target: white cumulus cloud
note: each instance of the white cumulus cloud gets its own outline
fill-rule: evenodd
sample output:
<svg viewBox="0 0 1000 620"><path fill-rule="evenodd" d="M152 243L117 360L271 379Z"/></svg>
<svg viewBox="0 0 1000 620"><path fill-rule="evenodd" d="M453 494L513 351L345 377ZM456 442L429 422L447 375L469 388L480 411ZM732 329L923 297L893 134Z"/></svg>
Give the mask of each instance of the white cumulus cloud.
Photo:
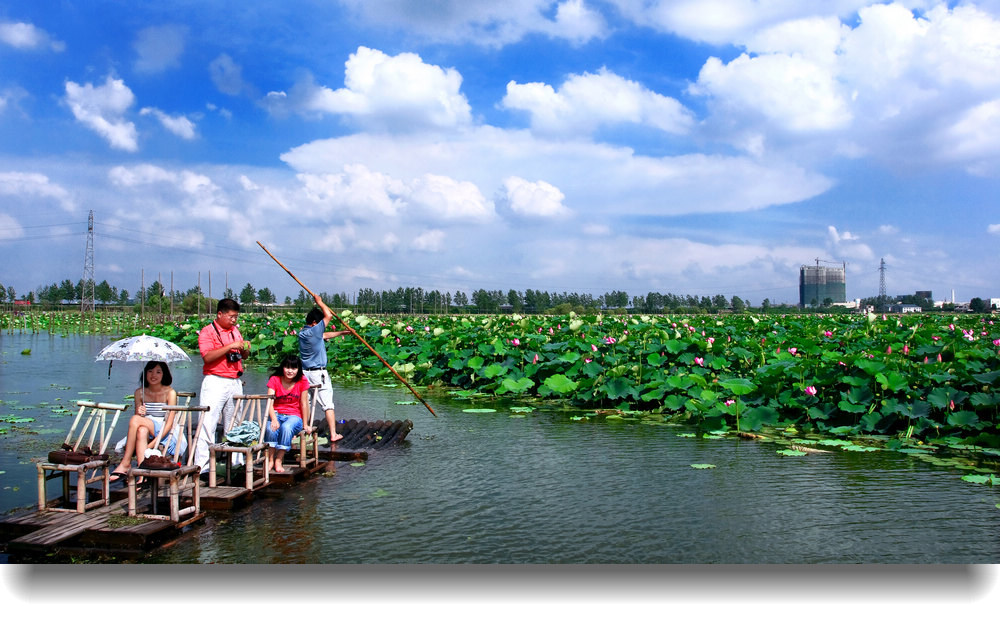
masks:
<svg viewBox="0 0 1000 620"><path fill-rule="evenodd" d="M35 50L45 48L59 53L65 49L65 43L54 39L43 30L29 23L21 22L0 22L0 42L19 50Z"/></svg>
<svg viewBox="0 0 1000 620"><path fill-rule="evenodd" d="M363 46L350 56L346 64L344 87L337 90L319 86L306 94L302 106L306 111L345 115L370 128L402 130L432 128L450 128L468 125L471 120L471 107L460 91L462 79L457 70L424 63L417 54L405 53L393 56ZM274 95L285 97L284 93Z"/></svg>
<svg viewBox="0 0 1000 620"><path fill-rule="evenodd" d="M164 128L176 135L186 140L192 140L197 136L194 123L184 115L176 116L171 116L158 109L149 107L145 107L140 110L141 115L151 115L158 119Z"/></svg>
<svg viewBox="0 0 1000 620"><path fill-rule="evenodd" d="M40 173L18 172L0 172L0 195L35 199L40 198L53 201L65 211L70 212L75 210L75 203L69 192L62 186L53 182L45 175Z"/></svg>
<svg viewBox="0 0 1000 620"><path fill-rule="evenodd" d="M134 95L122 80L108 76L103 85L95 86L90 83L80 85L72 81L67 81L65 85L65 101L77 120L106 139L113 148L133 152L138 150L136 127L132 122L125 120L124 115L134 102Z"/></svg>
<svg viewBox="0 0 1000 620"><path fill-rule="evenodd" d="M565 0L561 2L550 0L509 0L502 2L475 0L437 0L433 2L413 2L409 0L340 0L362 19L385 28L395 28L430 41L453 43L469 43L482 46L498 47L516 42L531 34L539 34L579 44L604 36L608 27L599 12L582 0Z"/></svg>
<svg viewBox="0 0 1000 620"><path fill-rule="evenodd" d="M532 182L519 177L512 176L504 180L502 191L502 201L516 215L531 218L555 218L568 216L571 212L563 203L565 196L558 188L544 181Z"/></svg>
<svg viewBox="0 0 1000 620"><path fill-rule="evenodd" d="M571 75L557 90L548 84L540 83L519 84L513 81L509 82L501 105L507 108L529 112L532 129L543 133L572 134L592 131L600 126L627 123L649 126L669 133L682 134L688 132L693 124L693 115L677 100L651 91L602 67L597 74Z"/></svg>

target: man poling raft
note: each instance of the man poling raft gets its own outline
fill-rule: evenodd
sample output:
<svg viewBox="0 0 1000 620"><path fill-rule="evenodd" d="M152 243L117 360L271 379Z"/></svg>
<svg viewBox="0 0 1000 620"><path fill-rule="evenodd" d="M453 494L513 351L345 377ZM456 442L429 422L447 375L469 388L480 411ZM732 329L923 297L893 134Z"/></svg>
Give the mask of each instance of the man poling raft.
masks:
<svg viewBox="0 0 1000 620"><path fill-rule="evenodd" d="M436 418L436 414L428 403L410 386L388 362L381 357L373 347L344 320L339 315L333 314L343 326L348 331L370 350L411 392ZM286 267L272 254L268 250L260 241L256 241L258 245L290 276L311 296L315 298L315 294L307 287Z"/></svg>

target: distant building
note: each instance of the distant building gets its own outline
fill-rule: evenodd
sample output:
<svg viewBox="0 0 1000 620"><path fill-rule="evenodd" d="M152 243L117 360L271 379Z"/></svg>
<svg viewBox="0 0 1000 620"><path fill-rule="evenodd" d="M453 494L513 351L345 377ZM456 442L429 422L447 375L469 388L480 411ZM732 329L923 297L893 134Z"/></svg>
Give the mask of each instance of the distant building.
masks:
<svg viewBox="0 0 1000 620"><path fill-rule="evenodd" d="M918 299L922 299L931 300L933 299L932 295L932 291L916 291L914 296Z"/></svg>
<svg viewBox="0 0 1000 620"><path fill-rule="evenodd" d="M889 312L894 313L918 313L922 312L921 306L913 304L893 304L889 306Z"/></svg>
<svg viewBox="0 0 1000 620"><path fill-rule="evenodd" d="M799 307L822 305L827 299L834 303L846 303L846 279L845 268L837 268L802 265L800 269L800 281L799 290L800 296Z"/></svg>

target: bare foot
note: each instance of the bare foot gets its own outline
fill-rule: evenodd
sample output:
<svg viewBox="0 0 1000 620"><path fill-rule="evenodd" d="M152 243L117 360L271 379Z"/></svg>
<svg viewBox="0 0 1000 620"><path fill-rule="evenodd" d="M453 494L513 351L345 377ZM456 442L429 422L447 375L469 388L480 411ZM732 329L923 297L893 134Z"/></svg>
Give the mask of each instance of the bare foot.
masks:
<svg viewBox="0 0 1000 620"><path fill-rule="evenodd" d="M331 437L331 443L333 443L343 439L343 435L342 435L338 433L337 434L333 434Z"/></svg>
<svg viewBox="0 0 1000 620"><path fill-rule="evenodd" d="M285 473L285 470L281 465L277 464L273 467L274 472L281 474L281 473Z"/></svg>

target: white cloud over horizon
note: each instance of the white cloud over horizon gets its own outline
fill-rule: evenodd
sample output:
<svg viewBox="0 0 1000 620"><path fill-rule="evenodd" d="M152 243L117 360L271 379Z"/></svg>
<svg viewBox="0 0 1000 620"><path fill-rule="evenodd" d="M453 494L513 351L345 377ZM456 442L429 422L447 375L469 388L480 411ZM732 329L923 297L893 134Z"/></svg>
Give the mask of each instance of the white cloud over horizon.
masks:
<svg viewBox="0 0 1000 620"><path fill-rule="evenodd" d="M992 262L971 265L954 247L957 231L975 230L975 244L995 242L999 225L990 222L1000 167L1000 4L838 1L820 5L778 0L609 0L516 0L506 3L445 1L419 7L403 0L342 1L301 17L294 2L287 8L264 6L223 24L179 12L166 24L158 11L115 23L129 36L82 53L68 23L42 30L26 20L0 34L8 53L34 63L0 83L0 124L27 145L0 152L0 192L16 205L0 223L0 241L24 233L33 199L68 212L96 204L117 226L161 238L162 245L192 252L166 254L159 260L233 264L261 238L285 252L336 263L322 282L408 282L422 286L524 288L627 286L674 291L740 288L742 297L795 299L798 267L818 257L851 263L858 291L878 281L871 264L891 255L898 286L916 290L931 276L939 287L993 287ZM48 46L48 31L72 42L70 54L22 54ZM108 263L130 265L120 254Z"/></svg>

